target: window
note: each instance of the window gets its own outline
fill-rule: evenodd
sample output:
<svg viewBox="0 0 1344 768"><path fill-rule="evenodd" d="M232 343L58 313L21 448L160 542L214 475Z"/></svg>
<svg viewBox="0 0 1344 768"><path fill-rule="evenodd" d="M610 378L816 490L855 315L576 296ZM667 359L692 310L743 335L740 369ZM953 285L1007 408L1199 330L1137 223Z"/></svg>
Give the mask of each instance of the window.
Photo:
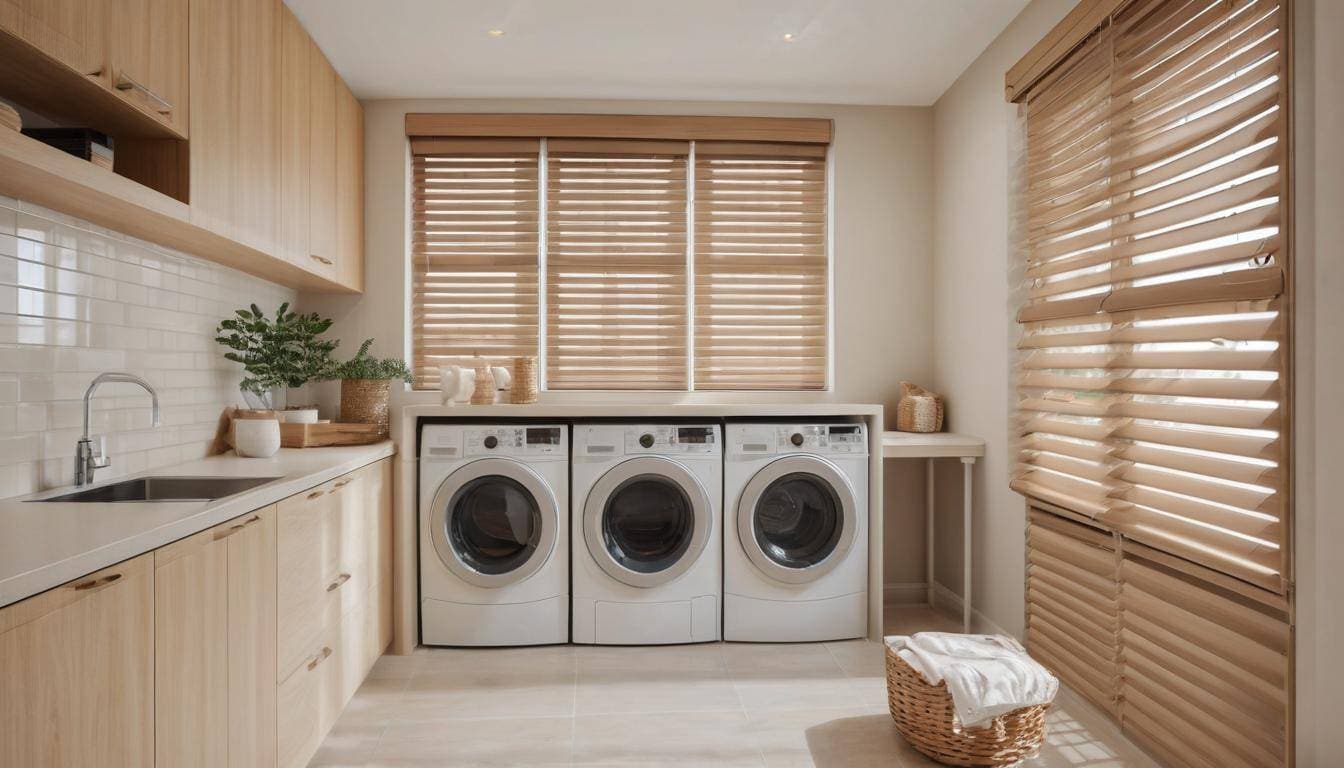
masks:
<svg viewBox="0 0 1344 768"><path fill-rule="evenodd" d="M416 389L438 387L438 366L480 356L505 366L517 355L539 355L547 390L800 390L825 388L829 336L826 149L830 121L784 119L533 116L407 115L414 167L412 190L412 339Z"/></svg>
<svg viewBox="0 0 1344 768"><path fill-rule="evenodd" d="M1284 9L1280 0L1098 0L1082 4L1008 74L1009 96L1025 104L1024 212L1017 394L1020 462L1011 486L1028 497L1027 638L1031 652L1074 688L1119 719L1125 731L1170 765L1284 765L1291 745L1292 591L1288 449L1291 321L1287 156L1289 93Z"/></svg>

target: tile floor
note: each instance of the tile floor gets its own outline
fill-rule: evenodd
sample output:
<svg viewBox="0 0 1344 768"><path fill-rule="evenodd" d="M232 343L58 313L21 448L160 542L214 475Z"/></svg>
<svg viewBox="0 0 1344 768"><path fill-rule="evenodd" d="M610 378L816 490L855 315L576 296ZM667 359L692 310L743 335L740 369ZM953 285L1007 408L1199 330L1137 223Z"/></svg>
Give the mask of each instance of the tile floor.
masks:
<svg viewBox="0 0 1344 768"><path fill-rule="evenodd" d="M421 649L411 656L381 658L312 761L311 766L677 766L781 766L921 768L935 764L909 747L895 731L886 708L882 646L866 640L829 643L777 645L720 644L645 648L573 646L489 650ZM1114 768L1156 765L1096 711L1065 690L1049 716L1049 745L1026 765L1053 768ZM957 623L924 606L888 607L888 633L956 629Z"/></svg>

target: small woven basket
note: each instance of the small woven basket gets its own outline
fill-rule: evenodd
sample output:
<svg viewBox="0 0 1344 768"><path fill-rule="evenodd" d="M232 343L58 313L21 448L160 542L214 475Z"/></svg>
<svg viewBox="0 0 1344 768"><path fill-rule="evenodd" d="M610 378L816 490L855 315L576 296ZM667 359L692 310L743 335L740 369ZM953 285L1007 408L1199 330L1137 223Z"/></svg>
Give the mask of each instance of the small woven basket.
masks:
<svg viewBox="0 0 1344 768"><path fill-rule="evenodd" d="M511 401L516 404L529 404L537 402L539 394L537 360L536 356L523 356L514 358L513 363L513 384L511 392Z"/></svg>
<svg viewBox="0 0 1344 768"><path fill-rule="evenodd" d="M906 432L929 433L941 431L944 417L944 404L941 396L908 382L900 382L901 393L897 406L897 430Z"/></svg>
<svg viewBox="0 0 1344 768"><path fill-rule="evenodd" d="M887 685L889 709L898 730L915 749L938 762L956 766L1008 766L1033 755L1039 750L1044 735L1046 704L1021 708L995 718L986 727L966 728L954 724L954 705L945 683L931 685L895 651L888 646L886 650Z"/></svg>
<svg viewBox="0 0 1344 768"><path fill-rule="evenodd" d="M377 424L383 433L387 435L389 427L389 393L390 379L346 379L341 381L340 421L347 423Z"/></svg>

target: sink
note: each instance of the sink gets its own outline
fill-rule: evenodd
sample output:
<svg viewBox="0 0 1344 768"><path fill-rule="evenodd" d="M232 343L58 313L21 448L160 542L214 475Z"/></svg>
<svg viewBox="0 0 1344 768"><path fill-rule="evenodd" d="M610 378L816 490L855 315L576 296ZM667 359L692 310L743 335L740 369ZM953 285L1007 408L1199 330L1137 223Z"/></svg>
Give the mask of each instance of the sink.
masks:
<svg viewBox="0 0 1344 768"><path fill-rule="evenodd" d="M236 494L280 478L274 477L223 477L149 476L121 481L33 501L76 503L157 502L208 501Z"/></svg>

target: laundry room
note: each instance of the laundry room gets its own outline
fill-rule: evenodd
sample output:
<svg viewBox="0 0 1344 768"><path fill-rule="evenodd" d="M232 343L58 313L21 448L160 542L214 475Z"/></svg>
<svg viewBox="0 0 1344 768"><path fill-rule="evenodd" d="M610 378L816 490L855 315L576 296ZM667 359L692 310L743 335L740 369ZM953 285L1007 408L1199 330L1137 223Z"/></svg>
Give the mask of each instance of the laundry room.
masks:
<svg viewBox="0 0 1344 768"><path fill-rule="evenodd" d="M1344 708L1340 615L1331 600L1344 533L1328 502L1343 495L1340 318L1343 159L1338 149L1341 8L1321 0L0 0L0 768L250 768L464 766L985 766L1326 768L1344 748L1327 714Z"/></svg>

